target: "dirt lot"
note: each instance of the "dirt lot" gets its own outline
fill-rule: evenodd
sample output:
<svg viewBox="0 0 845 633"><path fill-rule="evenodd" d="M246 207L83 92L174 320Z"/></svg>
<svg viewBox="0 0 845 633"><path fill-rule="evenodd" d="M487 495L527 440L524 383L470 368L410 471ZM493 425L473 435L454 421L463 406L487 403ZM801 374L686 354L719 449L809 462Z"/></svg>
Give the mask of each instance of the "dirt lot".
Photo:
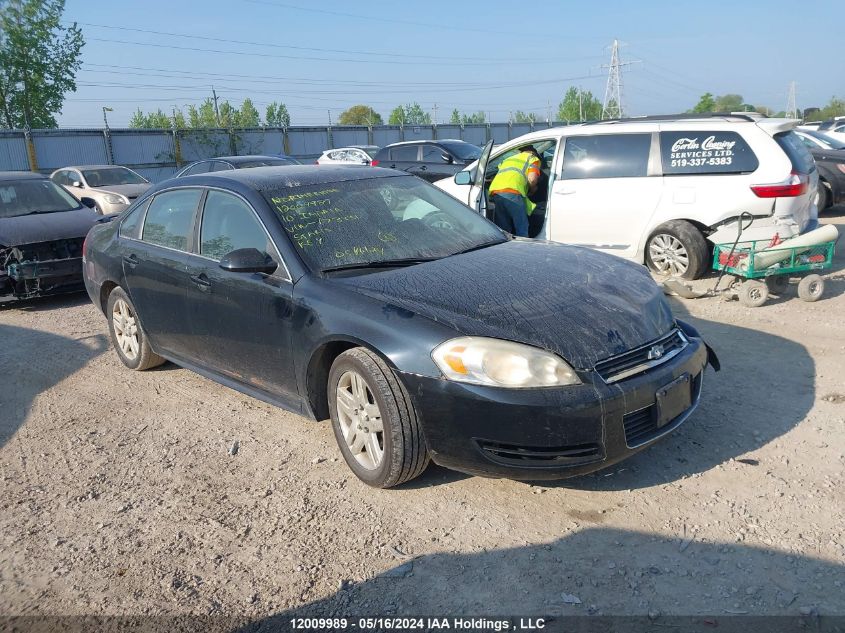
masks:
<svg viewBox="0 0 845 633"><path fill-rule="evenodd" d="M762 614L845 615L845 329L845 248L841 248L823 300L813 304L798 301L793 292L756 310L714 299L672 302L677 313L695 324L720 355L724 371L706 374L702 405L690 421L662 443L604 473L549 485L468 477L432 466L421 479L394 491L374 491L357 482L340 458L328 423L313 423L240 394L170 364L142 374L125 370L108 344L104 318L81 296L42 300L0 309L0 614L233 614L258 620L280 614L648 614L657 623L671 614ZM845 208L826 217L845 231ZM241 447L235 456L227 452L235 439Z"/></svg>

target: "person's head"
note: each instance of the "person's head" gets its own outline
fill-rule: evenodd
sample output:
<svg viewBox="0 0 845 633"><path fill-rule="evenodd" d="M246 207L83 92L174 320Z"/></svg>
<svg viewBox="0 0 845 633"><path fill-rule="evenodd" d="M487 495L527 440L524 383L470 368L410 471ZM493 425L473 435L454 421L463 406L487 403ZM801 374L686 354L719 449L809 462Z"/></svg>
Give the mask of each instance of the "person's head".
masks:
<svg viewBox="0 0 845 633"><path fill-rule="evenodd" d="M521 152L526 152L531 153L538 157L540 157L540 155L536 148L532 145L526 145L519 148L520 153Z"/></svg>

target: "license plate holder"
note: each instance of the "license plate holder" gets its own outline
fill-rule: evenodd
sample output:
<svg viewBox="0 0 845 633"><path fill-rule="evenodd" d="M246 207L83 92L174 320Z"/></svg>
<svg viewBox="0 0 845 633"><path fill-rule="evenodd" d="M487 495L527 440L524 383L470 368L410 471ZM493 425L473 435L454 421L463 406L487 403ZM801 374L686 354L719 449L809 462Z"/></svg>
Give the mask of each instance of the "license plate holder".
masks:
<svg viewBox="0 0 845 633"><path fill-rule="evenodd" d="M661 428L675 419L690 407L692 403L692 383L690 375L686 373L659 389L656 394L657 428Z"/></svg>

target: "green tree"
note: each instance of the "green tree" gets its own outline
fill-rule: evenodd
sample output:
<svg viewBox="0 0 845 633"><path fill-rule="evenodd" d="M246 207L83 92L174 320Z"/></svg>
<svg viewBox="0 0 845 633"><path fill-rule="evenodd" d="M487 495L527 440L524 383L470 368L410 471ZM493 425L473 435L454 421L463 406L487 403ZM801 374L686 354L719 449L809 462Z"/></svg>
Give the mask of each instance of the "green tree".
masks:
<svg viewBox="0 0 845 633"><path fill-rule="evenodd" d="M227 128L236 127L237 111L226 99L219 104L219 114L218 119L219 123L216 127Z"/></svg>
<svg viewBox="0 0 845 633"><path fill-rule="evenodd" d="M829 119L836 116L841 116L845 115L845 99L835 97L831 97L831 101L818 112L817 119L822 120Z"/></svg>
<svg viewBox="0 0 845 633"><path fill-rule="evenodd" d="M251 100L252 99L246 98L243 102L236 118L236 127L245 128L254 128L259 127L261 123L260 119L260 115L258 111Z"/></svg>
<svg viewBox="0 0 845 633"><path fill-rule="evenodd" d="M719 112L730 112L743 111L743 107L744 101L741 95L735 94L727 94L715 98L714 111Z"/></svg>
<svg viewBox="0 0 845 633"><path fill-rule="evenodd" d="M278 103L274 101L274 102L268 105L266 109L265 120L267 125L271 127L289 127L291 120L286 105L282 103Z"/></svg>
<svg viewBox="0 0 845 633"><path fill-rule="evenodd" d="M363 104L359 104L349 108L340 115L338 121L339 125L383 125L383 120L380 114L375 111L372 107Z"/></svg>
<svg viewBox="0 0 845 633"><path fill-rule="evenodd" d="M569 122L573 121L590 120L597 120L601 118L602 112L602 104L598 98L594 97L590 91L580 91L575 87L570 87L566 92L558 107L557 120Z"/></svg>
<svg viewBox="0 0 845 633"><path fill-rule="evenodd" d="M416 102L413 104L408 104L404 106L400 105L393 109L390 114L388 122L392 125L431 125L431 117L429 113L425 112L421 106Z"/></svg>
<svg viewBox="0 0 845 633"><path fill-rule="evenodd" d="M689 111L692 113L706 113L715 111L716 102L712 94L708 92L701 96L698 103Z"/></svg>
<svg viewBox="0 0 845 633"><path fill-rule="evenodd" d="M482 124L486 122L486 117L483 111L467 114L462 114L456 109L454 109L451 114L450 120L450 124L462 125L475 124Z"/></svg>
<svg viewBox="0 0 845 633"><path fill-rule="evenodd" d="M68 27L61 24L65 0L9 0L0 2L0 121L6 128L20 128L28 125L35 128L52 128L58 126L54 115L61 112L65 94L76 90L75 75L81 64L80 53L84 43L81 31L75 23Z"/></svg>
<svg viewBox="0 0 845 633"><path fill-rule="evenodd" d="M175 118L169 116L160 109L156 111L145 114L139 108L133 115L129 123L129 127L143 129L169 129L173 127L175 119L177 129L178 127L185 128L185 119L181 112L177 110Z"/></svg>
<svg viewBox="0 0 845 633"><path fill-rule="evenodd" d="M460 113L457 109L453 109L450 119L450 124L455 125L460 125L462 122Z"/></svg>
<svg viewBox="0 0 845 633"><path fill-rule="evenodd" d="M188 105L188 127L195 129L200 129L213 128L218 126L216 113L213 100L208 97L199 107L192 105Z"/></svg>
<svg viewBox="0 0 845 633"><path fill-rule="evenodd" d="M537 120L537 116L533 113L526 113L518 109L513 116L513 122L518 123L535 123Z"/></svg>

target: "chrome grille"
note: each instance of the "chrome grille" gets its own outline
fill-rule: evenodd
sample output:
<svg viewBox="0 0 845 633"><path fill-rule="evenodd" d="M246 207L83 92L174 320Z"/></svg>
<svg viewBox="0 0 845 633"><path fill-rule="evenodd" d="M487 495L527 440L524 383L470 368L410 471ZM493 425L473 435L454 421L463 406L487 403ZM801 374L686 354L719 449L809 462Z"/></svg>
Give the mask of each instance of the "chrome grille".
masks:
<svg viewBox="0 0 845 633"><path fill-rule="evenodd" d="M687 346L688 340L679 329L675 329L667 335L633 350L609 358L598 362L595 366L596 371L606 383L613 383L644 372L671 359Z"/></svg>

